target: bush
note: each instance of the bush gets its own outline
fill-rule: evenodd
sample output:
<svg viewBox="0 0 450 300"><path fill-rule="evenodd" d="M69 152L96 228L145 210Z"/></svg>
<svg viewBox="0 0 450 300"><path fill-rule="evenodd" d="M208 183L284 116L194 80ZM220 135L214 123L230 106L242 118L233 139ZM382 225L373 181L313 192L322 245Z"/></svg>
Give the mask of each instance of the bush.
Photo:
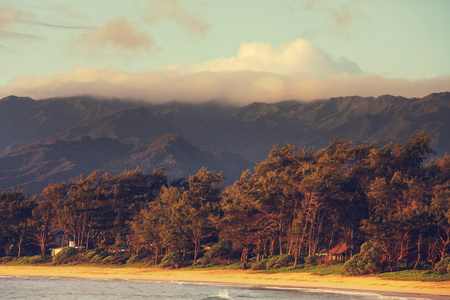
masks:
<svg viewBox="0 0 450 300"><path fill-rule="evenodd" d="M137 255L133 255L135 254L131 255L126 261L126 264L132 264L140 262L144 257Z"/></svg>
<svg viewBox="0 0 450 300"><path fill-rule="evenodd" d="M96 250L91 250L87 252L83 255L86 260L91 260L97 253L98 255L98 251Z"/></svg>
<svg viewBox="0 0 450 300"><path fill-rule="evenodd" d="M300 255L297 259L297 264L300 265L301 264L305 264L305 257L301 256Z"/></svg>
<svg viewBox="0 0 450 300"><path fill-rule="evenodd" d="M90 262L95 263L101 263L104 258L108 256L108 253L103 251L99 253L94 255L90 260Z"/></svg>
<svg viewBox="0 0 450 300"><path fill-rule="evenodd" d="M446 257L437 263L434 268L435 271L443 274L450 273L450 257Z"/></svg>
<svg viewBox="0 0 450 300"><path fill-rule="evenodd" d="M114 257L114 259L113 263L118 264L125 264L131 255L131 254L127 252L123 252L118 254Z"/></svg>
<svg viewBox="0 0 450 300"><path fill-rule="evenodd" d="M369 242L365 242L361 247L360 253L355 255L349 260L344 264L345 271L351 274L373 274L380 273L382 270L380 256L380 250L377 245Z"/></svg>
<svg viewBox="0 0 450 300"><path fill-rule="evenodd" d="M305 263L309 266L313 266L318 264L319 262L320 257L318 256L308 256L307 258L306 256Z"/></svg>
<svg viewBox="0 0 450 300"><path fill-rule="evenodd" d="M295 257L292 255L280 255L278 256L274 256L269 259L266 263L266 268L267 270L272 269L277 269L287 267L293 264Z"/></svg>
<svg viewBox="0 0 450 300"><path fill-rule="evenodd" d="M253 270L266 270L267 267L266 266L267 260L262 260L258 262L253 263L250 269Z"/></svg>
<svg viewBox="0 0 450 300"><path fill-rule="evenodd" d="M29 257L23 256L25 257L20 257L16 259L16 262L19 264L28 264L29 262Z"/></svg>
<svg viewBox="0 0 450 300"><path fill-rule="evenodd" d="M202 258L198 260L201 265L204 266L210 263L215 263L213 262L220 263L223 265L230 257L232 253L232 242L229 240L223 240L215 244L209 249L207 251Z"/></svg>
<svg viewBox="0 0 450 300"><path fill-rule="evenodd" d="M159 263L159 267L164 268L178 268L178 253L174 252L170 252L164 256L160 264Z"/></svg>
<svg viewBox="0 0 450 300"><path fill-rule="evenodd" d="M57 264L62 264L66 263L71 262L74 260L69 258L73 257L79 253L79 250L73 247L67 247L65 248L64 248L53 257L53 262ZM80 258L76 258L77 262L79 259Z"/></svg>
<svg viewBox="0 0 450 300"><path fill-rule="evenodd" d="M1 257L0 260L1 263L8 263L14 261L15 258L10 256L4 256L6 257Z"/></svg>
<svg viewBox="0 0 450 300"><path fill-rule="evenodd" d="M28 262L32 264L38 264L43 263L49 260L49 257L45 256L37 255L35 256L29 257Z"/></svg>
<svg viewBox="0 0 450 300"><path fill-rule="evenodd" d="M108 256L107 256L101 260L101 263L106 264L112 264L114 261L115 256L114 255L110 255Z"/></svg>

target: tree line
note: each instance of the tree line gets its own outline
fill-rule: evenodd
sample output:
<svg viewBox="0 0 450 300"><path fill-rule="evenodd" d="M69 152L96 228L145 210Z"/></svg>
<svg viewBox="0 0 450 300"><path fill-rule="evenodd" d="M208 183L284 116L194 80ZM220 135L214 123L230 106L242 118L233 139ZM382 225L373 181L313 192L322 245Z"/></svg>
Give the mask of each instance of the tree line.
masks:
<svg viewBox="0 0 450 300"><path fill-rule="evenodd" d="M423 132L416 132L404 143L390 143L380 148L376 144L354 145L337 137L324 149L301 149L288 144L283 147L275 146L265 161L258 163L253 171L245 171L239 180L225 189L223 174L203 168L189 178L169 182L162 168L147 174L140 168L117 175L96 171L85 178L80 177L68 182L48 185L39 197L27 195L20 191L5 191L0 194L0 256L46 255L52 246L51 229L59 228L74 237L76 246L85 251L100 249L125 252L149 259L155 264L160 263L163 257L171 257L177 264L217 261L223 263L239 259L244 267L251 261L259 262L276 255L290 255L295 267L305 258L324 254L337 245L344 243L348 246L354 267L365 253L375 253L375 271L405 268L417 269L431 267L448 256L450 244L450 157L446 153L443 158L427 161L434 152L430 146L432 139Z"/></svg>

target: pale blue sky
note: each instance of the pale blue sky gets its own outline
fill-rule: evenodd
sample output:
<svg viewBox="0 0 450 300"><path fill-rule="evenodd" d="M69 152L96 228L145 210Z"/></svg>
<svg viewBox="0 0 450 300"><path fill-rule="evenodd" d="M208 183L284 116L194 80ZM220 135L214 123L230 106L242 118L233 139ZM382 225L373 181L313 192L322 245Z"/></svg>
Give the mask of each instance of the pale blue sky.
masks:
<svg viewBox="0 0 450 300"><path fill-rule="evenodd" d="M420 97L430 93L450 90L450 17L450 1L444 0L186 0L133 0L121 1L99 0L0 0L0 97L14 94L39 98L89 93L101 95L136 98L159 102L173 100L202 101L215 98L226 98L234 102L273 101L293 98L303 100L351 95L374 96L389 94Z"/></svg>

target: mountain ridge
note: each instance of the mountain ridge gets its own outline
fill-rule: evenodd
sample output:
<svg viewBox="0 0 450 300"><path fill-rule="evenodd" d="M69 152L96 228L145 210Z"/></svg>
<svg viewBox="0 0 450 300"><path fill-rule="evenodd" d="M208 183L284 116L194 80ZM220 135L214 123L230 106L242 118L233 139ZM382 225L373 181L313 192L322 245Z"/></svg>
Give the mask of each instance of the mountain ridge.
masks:
<svg viewBox="0 0 450 300"><path fill-rule="evenodd" d="M41 169L41 174L48 174L55 167L54 178L63 171L76 170L86 172L93 167L83 165L70 149L62 147L58 153L42 146L74 141L73 147L81 146L83 137L88 137L92 140L106 138L132 150L102 163L116 173L134 164L150 167L166 167L171 173L187 176L202 164L208 164L217 171L226 170L234 174L229 178L235 178L238 173L265 159L274 145L290 143L301 148L323 148L337 136L355 144L368 143L378 143L380 147L392 141L403 142L415 131L425 130L434 140L432 146L442 157L450 148L450 92L431 94L422 98L408 98L386 95L376 97L336 97L307 103L294 100L287 100L274 103L255 102L241 107L217 101L195 104L175 102L159 104L125 101L118 99L101 99L85 96L36 100L26 97L9 96L0 100L0 173L0 182L11 182L10 186L0 183L1 188L19 187L23 184L14 179L38 174L32 170ZM18 154L25 151L42 164L32 165L31 161L22 160L23 164L5 173L1 166L13 164ZM88 161L96 157L97 161L102 161L101 155L85 141L85 149L79 151L91 151ZM51 157L54 161L41 159Z"/></svg>

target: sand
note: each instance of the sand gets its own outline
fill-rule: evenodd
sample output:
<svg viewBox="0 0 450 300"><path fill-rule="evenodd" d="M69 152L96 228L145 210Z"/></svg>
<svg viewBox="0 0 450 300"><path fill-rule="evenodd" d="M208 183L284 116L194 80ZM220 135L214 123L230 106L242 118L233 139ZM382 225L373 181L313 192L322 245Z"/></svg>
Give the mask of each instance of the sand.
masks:
<svg viewBox="0 0 450 300"><path fill-rule="evenodd" d="M305 273L280 273L268 274L245 270L197 270L193 271L183 270L173 270L146 268L116 268L73 266L8 266L0 265L0 276L30 276L69 277L99 279L120 279L143 280L172 281L216 283L261 286L339 289L344 290L357 290L406 293L450 296L450 281L434 282L392 280L371 276L350 276L332 275L322 276Z"/></svg>

